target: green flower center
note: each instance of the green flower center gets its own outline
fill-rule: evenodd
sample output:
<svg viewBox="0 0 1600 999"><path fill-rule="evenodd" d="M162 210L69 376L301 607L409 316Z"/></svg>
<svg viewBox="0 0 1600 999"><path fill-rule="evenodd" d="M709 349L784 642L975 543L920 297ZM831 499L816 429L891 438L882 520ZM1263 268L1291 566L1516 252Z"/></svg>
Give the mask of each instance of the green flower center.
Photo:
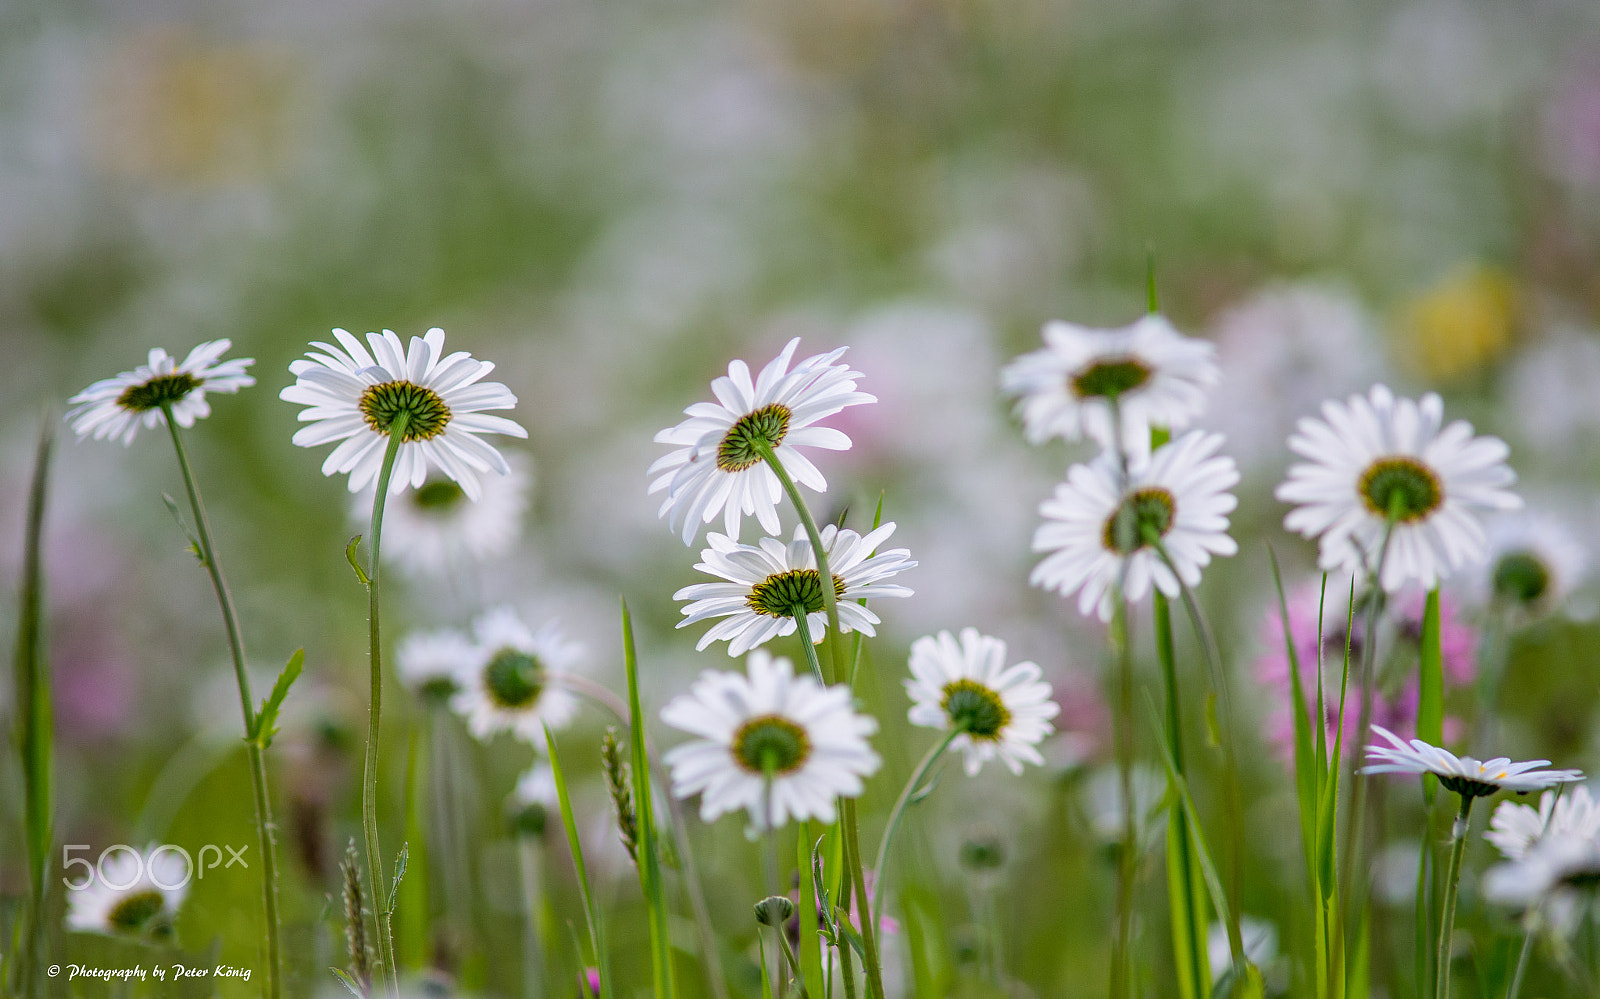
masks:
<svg viewBox="0 0 1600 999"><path fill-rule="evenodd" d="M1449 776L1437 775L1441 786L1464 797L1489 797L1501 790L1500 785L1492 783L1459 776Z"/></svg>
<svg viewBox="0 0 1600 999"><path fill-rule="evenodd" d="M459 685L451 676L434 676L421 683L417 689L418 696L425 701L434 702L443 702L448 700L459 690Z"/></svg>
<svg viewBox="0 0 1600 999"><path fill-rule="evenodd" d="M1570 870L1562 875L1559 881L1559 885L1581 891L1588 891L1600 888L1600 867L1590 866L1589 867Z"/></svg>
<svg viewBox="0 0 1600 999"><path fill-rule="evenodd" d="M1544 562L1530 552L1522 551L1508 553L1499 560L1493 570L1493 588L1496 595L1514 602L1528 604L1536 602L1547 592L1550 582L1550 574Z"/></svg>
<svg viewBox="0 0 1600 999"><path fill-rule="evenodd" d="M189 373L178 372L155 376L140 384L128 386L117 399L117 404L127 411L144 412L179 402L203 383Z"/></svg>
<svg viewBox="0 0 1600 999"><path fill-rule="evenodd" d="M484 669L484 685L497 707L510 710L526 709L537 701L543 689L541 665L537 658L514 648L507 647L496 652Z"/></svg>
<svg viewBox="0 0 1600 999"><path fill-rule="evenodd" d="M457 483L447 478L430 479L412 493L412 502L414 506L428 513L441 514L447 513L460 504L465 497L465 492Z"/></svg>
<svg viewBox="0 0 1600 999"><path fill-rule="evenodd" d="M1150 537L1163 537L1170 529L1175 517L1175 500L1169 491L1160 487L1146 487L1135 491L1126 497L1105 524L1102 538L1105 549L1126 556L1148 546Z"/></svg>
<svg viewBox="0 0 1600 999"><path fill-rule="evenodd" d="M358 402L358 407L368 425L375 431L386 436L397 419L403 414L406 418L402 441L407 442L430 439L443 433L451 418L451 412L440 395L430 389L402 379L371 385L364 390Z"/></svg>
<svg viewBox="0 0 1600 999"><path fill-rule="evenodd" d="M803 607L807 614L821 612L825 606L819 571L812 569L800 569L772 575L762 582L755 584L746 600L747 606L757 614L776 617L793 617L797 607ZM845 582L837 575L832 576L835 598L843 597Z"/></svg>
<svg viewBox="0 0 1600 999"><path fill-rule="evenodd" d="M1380 517L1393 517L1396 522L1407 523L1425 518L1441 505L1443 498L1442 486L1435 473L1421 463L1409 457L1388 457L1376 461L1361 474L1358 490L1369 511Z"/></svg>
<svg viewBox="0 0 1600 999"><path fill-rule="evenodd" d="M735 422L718 446L716 464L723 472L736 472L751 468L763 460L762 448L773 449L779 446L787 434L792 413L789 408L781 404L773 403L745 415Z"/></svg>
<svg viewBox="0 0 1600 999"><path fill-rule="evenodd" d="M942 707L954 726L974 739L995 740L1012 717L997 692L971 680L963 679L946 684L943 691Z"/></svg>
<svg viewBox="0 0 1600 999"><path fill-rule="evenodd" d="M749 772L761 775L771 774L775 776L789 774L799 769L810 755L811 743L804 729L796 723L779 715L766 715L752 718L743 724L734 734L732 745L733 754L739 765Z"/></svg>
<svg viewBox="0 0 1600 999"><path fill-rule="evenodd" d="M128 895L117 902L107 913L107 921L110 927L118 932L136 933L144 929L150 921L165 909L165 897L160 891L146 890Z"/></svg>
<svg viewBox="0 0 1600 999"><path fill-rule="evenodd" d="M1073 394L1079 398L1103 397L1113 398L1144 385L1152 375L1152 369L1141 361L1131 356L1103 358L1071 375L1070 384Z"/></svg>

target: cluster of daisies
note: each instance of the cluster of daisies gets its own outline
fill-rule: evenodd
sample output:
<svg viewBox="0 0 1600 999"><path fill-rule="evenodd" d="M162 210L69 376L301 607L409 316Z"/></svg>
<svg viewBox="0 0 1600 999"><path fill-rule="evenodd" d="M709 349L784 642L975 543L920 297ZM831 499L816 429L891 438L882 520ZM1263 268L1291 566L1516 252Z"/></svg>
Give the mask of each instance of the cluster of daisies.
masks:
<svg viewBox="0 0 1600 999"><path fill-rule="evenodd" d="M703 820L743 808L755 828L772 828L793 819L835 820L837 799L857 796L882 762L867 740L879 729L876 719L857 711L848 681L826 684L816 657L806 673L760 647L773 639L798 634L813 647L827 638L831 612L839 632L875 636L880 619L870 605L879 598L913 595L896 577L917 564L905 548L884 549L896 526L885 522L864 534L832 523L816 529L798 487L824 493L828 482L806 452L811 448L840 451L852 446L845 433L818 423L850 406L877 401L856 387L862 374L840 361L844 348L794 361L796 338L755 375L738 359L710 386L716 401L691 404L682 423L658 433L655 441L675 447L651 466L649 492L664 494L658 514L690 545L700 527L721 517L725 533L709 532L696 569L716 579L683 587L673 597L685 602L679 628L715 621L698 639L698 650L726 640L730 656L748 655L744 673L709 670L660 713L665 723L694 737L666 752L675 796L700 796ZM1035 663L1006 664L1006 643L971 627L920 639L911 647L910 722L947 732L947 745L963 753L968 774L995 758L1019 774L1024 764L1044 762L1036 746L1052 731L1058 708ZM752 515L765 534L752 544L740 540L740 527ZM786 494L800 523L786 533L779 509Z"/></svg>

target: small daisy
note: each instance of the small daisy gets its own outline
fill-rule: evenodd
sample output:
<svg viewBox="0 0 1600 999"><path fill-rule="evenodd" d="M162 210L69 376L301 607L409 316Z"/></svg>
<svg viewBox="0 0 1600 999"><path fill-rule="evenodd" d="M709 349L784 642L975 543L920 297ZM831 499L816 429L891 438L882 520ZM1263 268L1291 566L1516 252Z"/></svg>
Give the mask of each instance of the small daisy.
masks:
<svg viewBox="0 0 1600 999"><path fill-rule="evenodd" d="M404 416L404 430L390 485L391 496L425 484L431 467L459 483L467 497L475 501L481 497L480 473L509 473L505 459L478 435L492 433L527 438L527 430L507 419L486 414L484 410L511 409L517 398L502 383L481 381L495 366L460 352L443 356L444 331L434 327L423 337L412 337L408 351L393 331L366 334L371 354L356 337L341 328L332 331L342 348L315 341L307 360L292 361L290 369L298 381L279 392L282 400L307 406L297 418L308 425L295 434L292 443L306 448L341 441L322 464L324 476L350 472L349 491L359 492L375 481L382 464L392 427Z"/></svg>
<svg viewBox="0 0 1600 999"><path fill-rule="evenodd" d="M1006 667L1006 642L968 627L961 631L959 643L949 631L918 639L911 647L910 666L913 677L903 682L913 702L908 719L918 726L961 731L950 744L964 753L966 774L976 776L983 763L998 757L1012 773L1021 775L1024 763L1045 763L1036 746L1055 729L1050 721L1061 709L1052 699L1051 685L1040 680L1041 670L1032 661Z"/></svg>
<svg viewBox="0 0 1600 999"><path fill-rule="evenodd" d="M447 475L430 473L420 487L402 494L386 506L383 555L414 576L434 575L461 563L463 558L480 561L506 553L520 536L531 479L524 460L518 454L505 455L509 472L481 480L482 493L476 503L469 499L463 487ZM353 499L351 516L359 521L371 515L374 485Z"/></svg>
<svg viewBox="0 0 1600 999"><path fill-rule="evenodd" d="M660 713L664 723L698 737L668 750L663 758L671 771L673 796L683 798L701 793L701 817L708 823L727 812L745 808L757 829L782 826L792 818L835 821L835 798L860 796L864 779L875 772L882 762L866 741L878 728L875 718L854 712L850 691L844 684L825 688L809 675L794 677L790 661L757 649L747 660L748 675L705 670L688 693L675 697Z"/></svg>
<svg viewBox="0 0 1600 999"><path fill-rule="evenodd" d="M551 681L553 676L569 671L583 658L582 646L564 639L553 621L534 633L509 608L497 608L475 620L473 654L457 676L458 690L450 699L450 707L463 718L474 737L483 740L505 730L537 746L543 744L543 728L559 729L569 722L578 709L576 697Z"/></svg>
<svg viewBox="0 0 1600 999"><path fill-rule="evenodd" d="M1524 793L1549 788L1561 783L1583 780L1581 772L1574 770L1538 770L1551 761L1541 760L1514 763L1507 758L1498 758L1483 762L1470 757L1460 757L1418 739L1407 742L1382 726L1372 725L1372 731L1389 741L1390 746L1369 745L1366 750L1369 764L1358 771L1363 774L1401 773L1406 774L1434 774L1445 788L1465 797L1486 797L1503 790Z"/></svg>
<svg viewBox="0 0 1600 999"><path fill-rule="evenodd" d="M1037 445L1056 435L1070 441L1087 436L1108 450L1116 445L1113 433L1113 400L1121 416L1124 449L1133 454L1147 450L1151 426L1182 430L1204 409L1206 392L1218 379L1214 347L1207 341L1182 336L1163 315L1147 315L1125 328L1096 329L1054 320L1042 329L1046 347L1015 359L1002 370L1001 381L1005 393L1018 396L1016 410L1023 420L1026 439Z"/></svg>
<svg viewBox="0 0 1600 999"><path fill-rule="evenodd" d="M1531 615L1541 615L1559 606L1582 580L1587 570L1587 553L1584 545L1563 523L1551 517L1532 513L1501 515L1490 521L1487 528L1488 572L1484 581L1488 598Z"/></svg>
<svg viewBox="0 0 1600 999"><path fill-rule="evenodd" d="M1600 839L1600 802L1593 799L1585 786L1578 786L1565 795L1547 791L1541 795L1538 808L1508 800L1501 802L1492 816L1489 830L1483 836L1510 860L1520 860L1546 838L1575 837L1582 839Z"/></svg>
<svg viewBox="0 0 1600 999"><path fill-rule="evenodd" d="M542 835L546 826L549 813L558 807L559 797L553 771L548 762L536 761L530 769L520 777L506 804L507 817L513 833L536 838Z"/></svg>
<svg viewBox="0 0 1600 999"><path fill-rule="evenodd" d="M709 523L722 511L727 536L738 539L742 516L753 514L769 535L781 531L776 507L783 495L780 479L763 461L762 447L770 448L794 481L822 493L827 487L823 475L797 448L812 447L841 451L849 449L852 441L840 431L812 424L849 406L877 401L872 395L855 391L860 372L836 362L846 348L805 358L790 371L788 367L800 339L796 338L752 380L747 365L739 359L730 363L727 375L711 383L717 402L699 402L685 409L688 419L655 435L655 442L679 446L653 463L646 474L656 476L647 493L666 492L660 511L675 531L681 524L684 543L689 545L702 523Z"/></svg>
<svg viewBox="0 0 1600 999"><path fill-rule="evenodd" d="M149 351L147 364L96 382L68 400L77 406L65 415L79 439L92 435L94 439L120 438L125 446L131 443L140 424L151 429L166 422L162 406L170 406L179 427L188 428L211 413L206 397L208 391L233 393L256 382L244 370L255 361L247 357L218 362L220 356L232 346L227 338L199 344L191 350L181 364L159 347Z"/></svg>
<svg viewBox="0 0 1600 999"><path fill-rule="evenodd" d="M465 635L453 629L440 629L431 631L412 633L402 642L397 652L398 674L403 685L426 702L446 702L461 689L460 678L464 670L478 662L479 652Z"/></svg>
<svg viewBox="0 0 1600 999"><path fill-rule="evenodd" d="M177 911L185 898L192 869L183 856L174 849L154 847L142 853L126 847L117 847L107 852L85 886L72 888L67 895L66 927L73 931L119 936L150 937L170 934Z"/></svg>
<svg viewBox="0 0 1600 999"><path fill-rule="evenodd" d="M777 538L763 538L759 545L744 545L713 531L696 569L727 581L695 584L677 590L672 599L693 601L683 608L679 629L709 618L724 617L696 643L699 651L718 640L729 640L729 656L739 656L774 637L791 635L797 630L796 611L804 607L812 642L821 643L827 627L823 591L814 553L803 528L798 527L787 547ZM859 631L873 637L880 618L856 600L884 597L910 597L912 589L884 581L916 565L905 548L873 553L895 531L892 521L865 535L829 524L820 531L820 539L827 554L842 632Z"/></svg>
<svg viewBox="0 0 1600 999"><path fill-rule="evenodd" d="M1285 528L1320 540L1320 566L1326 570L1375 571L1386 533L1392 534L1382 568L1381 586L1391 593L1412 579L1428 590L1454 570L1486 558L1486 536L1476 512L1519 508L1522 501L1507 489L1516 478L1506 462L1508 447L1496 437L1474 437L1471 425L1459 420L1443 427L1442 400L1431 392L1418 401L1396 398L1386 386L1375 385L1366 396L1352 395L1347 402L1324 401L1321 418L1302 417L1288 447L1308 461L1292 466L1275 496L1297 506L1285 517Z"/></svg>
<svg viewBox="0 0 1600 999"><path fill-rule="evenodd" d="M1194 587L1213 555L1233 555L1238 545L1227 535L1228 515L1238 503L1229 490L1240 478L1232 458L1216 454L1224 439L1219 435L1193 431L1146 456L1132 455L1125 485L1116 457L1108 451L1091 463L1071 466L1067 479L1039 508L1046 522L1034 533L1033 551L1051 553L1030 573L1030 583L1068 596L1078 591L1080 612L1110 621L1118 580L1128 601L1142 601L1153 584L1170 597L1180 595L1179 579ZM1177 571L1176 577L1148 539L1150 533L1157 535Z"/></svg>

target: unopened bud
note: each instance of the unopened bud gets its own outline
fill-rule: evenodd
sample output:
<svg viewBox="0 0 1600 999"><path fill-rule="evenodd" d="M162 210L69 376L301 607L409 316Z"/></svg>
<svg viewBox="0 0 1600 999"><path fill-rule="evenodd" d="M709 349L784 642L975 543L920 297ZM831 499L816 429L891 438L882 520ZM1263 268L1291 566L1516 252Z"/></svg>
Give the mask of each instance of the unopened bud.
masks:
<svg viewBox="0 0 1600 999"><path fill-rule="evenodd" d="M757 903L754 907L755 916L758 922L764 925L780 928L786 923L793 914L795 908L793 902L789 898L782 896L770 896Z"/></svg>

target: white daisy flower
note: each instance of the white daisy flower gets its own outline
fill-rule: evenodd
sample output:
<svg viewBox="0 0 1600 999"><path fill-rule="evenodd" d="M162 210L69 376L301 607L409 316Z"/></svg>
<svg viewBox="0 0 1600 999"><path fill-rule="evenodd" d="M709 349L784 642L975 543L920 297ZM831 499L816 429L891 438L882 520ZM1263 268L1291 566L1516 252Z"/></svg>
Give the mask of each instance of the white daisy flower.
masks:
<svg viewBox="0 0 1600 999"><path fill-rule="evenodd" d="M139 426L153 428L165 423L162 406L170 406L179 427L188 428L211 413L206 397L208 391L233 393L256 382L244 370L255 362L249 357L218 362L221 355L231 347L231 340L220 339L199 344L179 363L162 348L150 349L146 365L96 382L68 400L77 406L65 415L79 439L92 435L94 439L120 438L125 446L131 443Z"/></svg>
<svg viewBox="0 0 1600 999"><path fill-rule="evenodd" d="M507 473L481 480L481 497L475 502L469 499L463 487L447 475L429 473L422 485L395 498L386 507L383 555L414 576L438 574L467 559L482 561L507 552L520 537L531 481L526 462L518 454L507 454ZM374 484L352 500L351 517L359 521L371 515Z"/></svg>
<svg viewBox="0 0 1600 999"><path fill-rule="evenodd" d="M747 658L747 675L705 670L688 693L675 697L660 713L664 723L698 737L668 750L663 757L672 774L672 794L680 799L701 793L701 818L708 823L730 810L745 809L757 829L782 826L792 819L835 820L835 798L860 796L864 779L878 770L881 760L866 741L878 728L875 718L854 712L850 690L844 684L825 688L808 674L795 678L790 661L757 649Z"/></svg>
<svg viewBox="0 0 1600 999"><path fill-rule="evenodd" d="M1507 489L1516 478L1505 462L1509 449L1498 437L1474 437L1471 425L1459 420L1444 427L1440 396L1431 392L1418 401L1397 398L1382 384L1345 402L1324 401L1321 418L1302 417L1288 447L1309 461L1294 465L1275 493L1280 500L1297 505L1285 518L1285 528L1320 540L1320 566L1326 570L1375 571L1386 532L1391 534L1380 585L1391 593L1412 579L1428 590L1453 570L1485 559L1487 538L1475 512L1520 508L1521 500Z"/></svg>
<svg viewBox="0 0 1600 999"><path fill-rule="evenodd" d="M1543 904L1551 924L1563 936L1575 928L1585 908L1585 901L1600 883L1600 838L1568 834L1544 837L1519 859L1496 865L1485 873L1482 883L1483 896L1494 902L1521 909Z"/></svg>
<svg viewBox="0 0 1600 999"><path fill-rule="evenodd" d="M784 495L777 475L763 462L762 447L770 448L794 481L822 493L827 487L824 477L798 447L848 450L852 441L838 430L812 424L849 406L877 401L872 395L856 391L858 372L836 362L846 348L805 358L791 371L787 369L800 338L796 338L752 380L747 366L741 359L730 362L728 374L711 382L717 402L698 402L684 410L689 418L657 434L654 441L679 447L651 464L649 494L666 491L659 513L675 531L681 523L684 543L689 545L700 526L723 512L726 535L737 540L743 515L754 515L768 534L777 534L781 528L776 506Z"/></svg>
<svg viewBox="0 0 1600 999"><path fill-rule="evenodd" d="M429 701L446 701L461 689L460 679L464 671L480 661L480 653L465 635L454 629L440 629L409 634L397 650L398 674L403 685L419 697Z"/></svg>
<svg viewBox="0 0 1600 999"><path fill-rule="evenodd" d="M1582 772L1575 770L1539 770L1551 761L1541 760L1514 763L1506 757L1480 761L1471 757L1458 757L1446 750L1417 739L1407 742L1382 726L1372 725L1372 731L1386 739L1391 746L1371 745L1367 746L1368 765L1359 770L1361 774L1401 773L1406 774L1434 774L1445 788L1465 797L1486 797L1502 790L1524 793L1549 788L1561 783L1583 780Z"/></svg>
<svg viewBox="0 0 1600 999"><path fill-rule="evenodd" d="M911 647L910 666L913 677L903 682L913 703L908 716L914 725L961 732L950 745L963 752L966 774L976 776L983 763L998 757L1013 774L1022 774L1024 763L1044 764L1036 745L1055 730L1050 720L1061 710L1051 698L1051 685L1040 680L1041 670L1031 661L1006 667L1006 643L970 627L962 629L959 642L948 630L916 640Z"/></svg>
<svg viewBox="0 0 1600 999"><path fill-rule="evenodd" d="M115 847L106 853L92 875L86 876L87 884L68 890L65 921L68 930L117 936L160 936L170 933L177 911L187 894L192 865L173 848L153 847L142 852L126 847Z"/></svg>
<svg viewBox="0 0 1600 999"><path fill-rule="evenodd" d="M744 545L716 532L710 533L696 569L727 581L695 584L677 590L672 599L692 601L681 610L685 617L676 627L683 628L709 618L724 617L696 643L701 651L717 640L729 640L729 656L739 656L774 637L791 635L797 630L796 611L804 607L813 643L821 643L828 624L815 554L803 528L798 526L788 546L775 538L763 538L758 545ZM841 632L859 631L873 637L880 618L856 600L884 597L910 597L912 589L885 581L917 564L903 548L872 554L894 532L895 524L889 521L865 536L830 524L822 528L819 536L828 558Z"/></svg>
<svg viewBox="0 0 1600 999"><path fill-rule="evenodd" d="M306 448L341 441L322 464L323 475L350 473L349 490L357 493L376 480L393 425L404 416L405 425L390 484L391 496L424 485L431 467L459 483L468 498L477 501L482 493L479 477L483 472L509 473L509 467L498 451L478 436L489 432L526 439L527 430L507 419L483 411L513 408L517 399L502 383L481 381L495 366L460 352L443 356L444 331L434 327L423 337L413 337L407 351L393 331L366 334L371 354L356 337L341 328L332 331L342 348L315 341L307 359L291 362L290 369L298 381L279 392L282 400L306 406L297 419L310 424L294 434L293 443Z"/></svg>
<svg viewBox="0 0 1600 999"><path fill-rule="evenodd" d="M1533 615L1543 614L1559 606L1583 579L1587 571L1588 556L1585 546L1565 524L1552 517L1531 512L1494 517L1487 525L1488 572L1484 577L1482 589L1489 600L1499 601Z"/></svg>
<svg viewBox="0 0 1600 999"><path fill-rule="evenodd" d="M573 694L552 682L552 676L571 671L583 657L583 647L564 638L554 621L534 633L508 608L496 608L475 620L473 655L457 675L458 691L451 697L450 707L463 718L474 737L483 740L505 730L537 746L543 746L543 728L560 729L574 717L579 704Z"/></svg>
<svg viewBox="0 0 1600 999"><path fill-rule="evenodd" d="M1030 583L1069 596L1077 591L1080 612L1110 621L1119 580L1127 601L1141 601L1153 585L1172 598L1180 594L1179 580L1193 587L1213 555L1232 556L1238 547L1226 533L1237 499L1228 491L1240 478L1232 458L1216 454L1223 442L1221 435L1192 431L1144 456L1132 455L1125 483L1116 456L1107 451L1093 462L1071 466L1067 479L1039 508L1046 522L1035 531L1033 551L1050 553L1030 573ZM1147 536L1157 535L1177 571L1176 577Z"/></svg>
<svg viewBox="0 0 1600 999"><path fill-rule="evenodd" d="M1582 839L1600 839L1600 803L1593 799L1585 786L1579 786L1564 794L1548 791L1541 795L1538 808L1508 800L1501 802L1492 815L1490 827L1483 836L1511 861L1520 860L1546 838L1575 837Z"/></svg>
<svg viewBox="0 0 1600 999"><path fill-rule="evenodd" d="M1113 430L1113 399L1119 411L1123 434L1122 449L1134 454L1147 450L1151 426L1183 429L1204 409L1207 390L1219 380L1212 343L1183 336L1162 315L1148 315L1121 329L1096 329L1060 321L1049 322L1043 329L1045 348L1018 357L1002 370L1002 390L1018 397L1016 410L1024 422L1025 437L1036 445L1055 435L1073 441L1087 436L1107 450L1116 446Z"/></svg>

